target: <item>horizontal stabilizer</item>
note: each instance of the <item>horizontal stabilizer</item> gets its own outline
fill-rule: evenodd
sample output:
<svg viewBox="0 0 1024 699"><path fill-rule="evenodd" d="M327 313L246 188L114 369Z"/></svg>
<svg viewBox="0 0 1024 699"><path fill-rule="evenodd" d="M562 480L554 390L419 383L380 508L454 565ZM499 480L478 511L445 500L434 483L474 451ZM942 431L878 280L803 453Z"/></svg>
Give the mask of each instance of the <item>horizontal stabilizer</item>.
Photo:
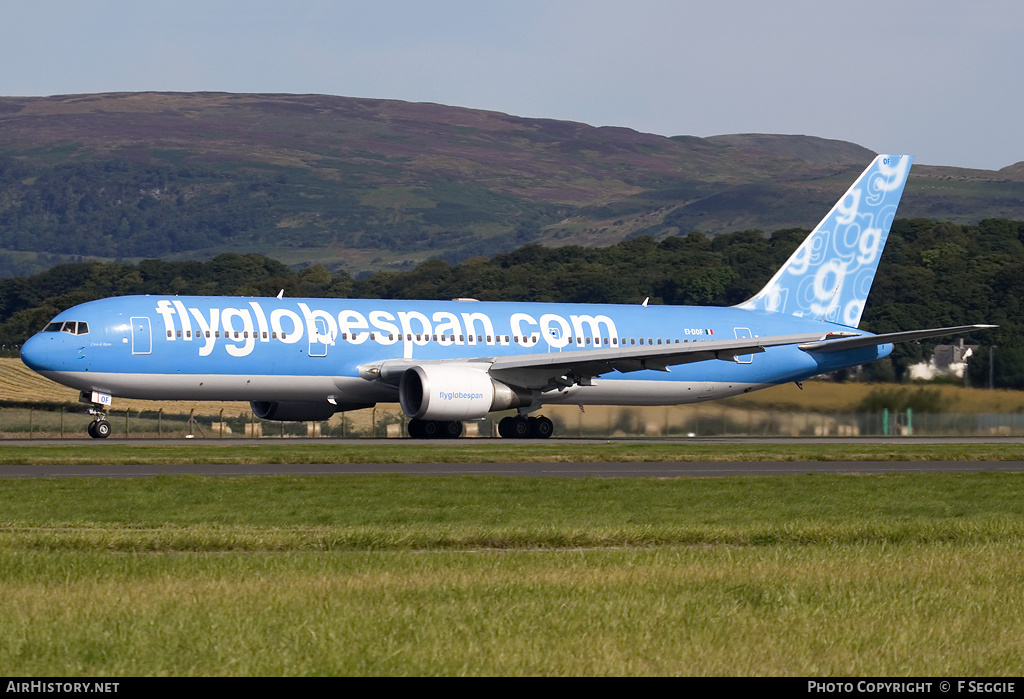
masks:
<svg viewBox="0 0 1024 699"><path fill-rule="evenodd" d="M917 340L933 337L966 333L978 330L991 329L999 326L983 324L970 325L931 329L927 329L875 335L870 335L851 337L845 337L831 340L827 339L798 345L799 349L809 352L826 353L836 352L884 344Z"/></svg>

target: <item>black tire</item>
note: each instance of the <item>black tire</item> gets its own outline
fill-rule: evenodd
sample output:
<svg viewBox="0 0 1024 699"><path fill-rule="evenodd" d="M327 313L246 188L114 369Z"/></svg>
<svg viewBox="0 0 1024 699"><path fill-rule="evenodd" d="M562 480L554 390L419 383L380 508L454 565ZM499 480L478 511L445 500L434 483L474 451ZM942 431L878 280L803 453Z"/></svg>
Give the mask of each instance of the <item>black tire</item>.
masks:
<svg viewBox="0 0 1024 699"><path fill-rule="evenodd" d="M420 439L424 437L422 429L422 421L417 419L411 419L407 426L409 437L415 439Z"/></svg>
<svg viewBox="0 0 1024 699"><path fill-rule="evenodd" d="M498 424L498 433L501 438L511 438L515 435L512 434L512 424L514 417L508 416L501 419Z"/></svg>
<svg viewBox="0 0 1024 699"><path fill-rule="evenodd" d="M536 438L546 439L551 437L553 433L553 424L551 420L545 417L539 417L531 424L531 435Z"/></svg>
<svg viewBox="0 0 1024 699"><path fill-rule="evenodd" d="M443 427L441 431L444 437L454 439L460 438L463 432L463 423L460 421L450 421L442 423Z"/></svg>
<svg viewBox="0 0 1024 699"><path fill-rule="evenodd" d="M96 421L91 425L93 434L91 435L95 438L105 439L111 434L111 427L110 423L104 420Z"/></svg>
<svg viewBox="0 0 1024 699"><path fill-rule="evenodd" d="M521 417L514 417L511 426L511 436L514 438L526 438L530 436L530 424L527 418Z"/></svg>
<svg viewBox="0 0 1024 699"><path fill-rule="evenodd" d="M441 424L437 421L427 420L422 422L422 438L432 439L437 438L441 435Z"/></svg>

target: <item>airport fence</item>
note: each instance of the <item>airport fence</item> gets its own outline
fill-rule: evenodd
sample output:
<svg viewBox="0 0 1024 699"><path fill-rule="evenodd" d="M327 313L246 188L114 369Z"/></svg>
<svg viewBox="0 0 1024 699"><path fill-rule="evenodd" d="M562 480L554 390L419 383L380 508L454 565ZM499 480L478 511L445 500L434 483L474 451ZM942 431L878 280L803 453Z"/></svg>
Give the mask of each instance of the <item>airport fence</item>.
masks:
<svg viewBox="0 0 1024 699"><path fill-rule="evenodd" d="M1024 413L984 413L980 414L889 412L816 412L766 409L714 408L712 403L695 406L673 406L653 408L589 407L582 411L575 407L552 406L542 412L555 422L555 436L590 438L682 437L858 437L881 436L967 436L978 437L1024 436ZM381 407L339 414L324 422L281 422L261 420L249 412L233 416L203 414L197 409L187 414L168 414L161 410L114 410L107 413L112 438L188 438L211 439L234 438L406 438L408 420L396 406ZM61 407L4 407L0 409L0 439L84 439L92 417L82 411ZM497 423L504 413L491 418L465 423L465 438L497 436Z"/></svg>

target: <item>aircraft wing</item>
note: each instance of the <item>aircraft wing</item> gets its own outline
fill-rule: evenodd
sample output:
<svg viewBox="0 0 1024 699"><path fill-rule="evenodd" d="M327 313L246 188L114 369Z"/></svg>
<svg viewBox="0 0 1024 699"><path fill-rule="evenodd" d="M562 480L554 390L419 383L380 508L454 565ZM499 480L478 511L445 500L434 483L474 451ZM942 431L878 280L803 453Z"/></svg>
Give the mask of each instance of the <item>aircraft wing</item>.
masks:
<svg viewBox="0 0 1024 699"><path fill-rule="evenodd" d="M740 356L764 352L766 347L796 345L803 351L827 353L993 328L997 326L980 324L875 335L862 335L855 332L812 333L719 340L694 341L688 343L576 350L572 349L560 352L436 360L392 359L361 367L359 375L397 385L406 369L425 364L456 364L477 366L497 380L518 387L543 390L588 383L590 379L614 371L625 373L643 370L669 371L671 366L717 359L731 361Z"/></svg>
<svg viewBox="0 0 1024 699"><path fill-rule="evenodd" d="M916 340L939 336L956 334L998 327L994 325L980 324L971 325L909 331L876 335L867 335L834 339L824 339L799 345L799 349L809 352L827 353L891 343Z"/></svg>
<svg viewBox="0 0 1024 699"><path fill-rule="evenodd" d="M715 359L732 361L738 356L764 352L766 347L810 343L824 339L820 332L790 335L720 340L695 341L687 343L574 350L533 354L441 360L392 359L370 367L363 367L360 374L367 378L374 377L389 383L397 383L403 372L409 368L427 363L457 363L467 365L478 365L495 379L518 387L544 390L576 384L612 371L627 372L643 370L669 371L670 366Z"/></svg>

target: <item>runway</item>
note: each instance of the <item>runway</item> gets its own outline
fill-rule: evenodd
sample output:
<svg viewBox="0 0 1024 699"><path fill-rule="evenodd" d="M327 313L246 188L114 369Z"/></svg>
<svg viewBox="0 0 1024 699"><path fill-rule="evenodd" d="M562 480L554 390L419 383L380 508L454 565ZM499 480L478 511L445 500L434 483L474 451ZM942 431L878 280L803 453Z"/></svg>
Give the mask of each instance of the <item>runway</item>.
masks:
<svg viewBox="0 0 1024 699"><path fill-rule="evenodd" d="M552 462L544 463L383 463L357 464L245 464L119 465L0 465L0 478L60 478L83 477L101 478L150 477L162 475L192 475L238 477L289 475L294 476L345 476L395 474L440 476L463 475L488 475L526 477L675 478L682 477L771 476L813 474L963 473L998 472L1024 472L1024 461L787 461L783 462L750 461L746 462L601 462L579 463Z"/></svg>
<svg viewBox="0 0 1024 699"><path fill-rule="evenodd" d="M473 438L418 440L407 438L347 438L262 437L256 439L241 437L213 438L114 438L99 440L82 437L23 439L0 439L0 446L71 446L100 449L107 445L170 446L193 446L203 448L215 448L219 446L255 446L270 445L367 447L414 445L425 447L460 445L470 447L506 447L510 444L563 446L605 444L748 445L867 445L974 444L1024 444L1024 436L927 436L811 437L657 437L599 437L589 438L559 437L548 439L507 440L496 438Z"/></svg>

